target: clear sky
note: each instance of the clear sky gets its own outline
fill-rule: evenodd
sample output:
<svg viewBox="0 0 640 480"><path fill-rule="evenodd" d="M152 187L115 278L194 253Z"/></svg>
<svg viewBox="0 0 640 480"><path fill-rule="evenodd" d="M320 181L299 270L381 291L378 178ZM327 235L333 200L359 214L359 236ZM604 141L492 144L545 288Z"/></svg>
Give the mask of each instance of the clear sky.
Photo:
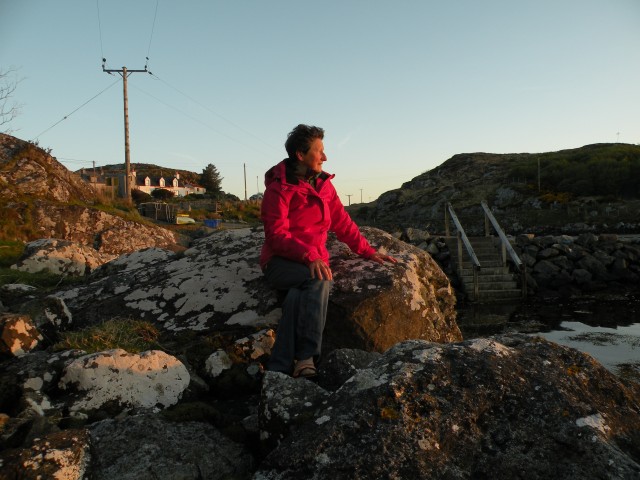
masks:
<svg viewBox="0 0 640 480"><path fill-rule="evenodd" d="M16 137L38 141L71 170L124 162L123 94L121 77L102 72L101 59L112 69L143 69L148 55L148 73L133 73L128 79L131 161L201 172L211 162L223 175L222 190L245 198L244 164L248 196L263 190L263 172L286 156L283 144L287 133L300 122L325 128L326 171L337 174L334 183L344 204L366 202L463 152L511 153L552 151L603 142L640 143L640 0L328 0L322 1L282 0L0 0L0 68L16 67L22 80L13 98L24 106L11 126Z"/></svg>

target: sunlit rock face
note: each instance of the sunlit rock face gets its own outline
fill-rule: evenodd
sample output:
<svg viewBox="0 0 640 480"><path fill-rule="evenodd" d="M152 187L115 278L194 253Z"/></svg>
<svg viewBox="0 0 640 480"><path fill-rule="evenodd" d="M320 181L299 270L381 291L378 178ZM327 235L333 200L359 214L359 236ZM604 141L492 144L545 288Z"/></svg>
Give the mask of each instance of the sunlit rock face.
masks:
<svg viewBox="0 0 640 480"><path fill-rule="evenodd" d="M114 259L117 255L103 254L91 247L64 240L46 238L27 243L22 258L10 268L17 270L31 273L46 272L59 275L80 276L87 275L100 266Z"/></svg>
<svg viewBox="0 0 640 480"><path fill-rule="evenodd" d="M21 356L36 348L43 338L34 325L29 316L17 314L0 314L0 352L14 356Z"/></svg>

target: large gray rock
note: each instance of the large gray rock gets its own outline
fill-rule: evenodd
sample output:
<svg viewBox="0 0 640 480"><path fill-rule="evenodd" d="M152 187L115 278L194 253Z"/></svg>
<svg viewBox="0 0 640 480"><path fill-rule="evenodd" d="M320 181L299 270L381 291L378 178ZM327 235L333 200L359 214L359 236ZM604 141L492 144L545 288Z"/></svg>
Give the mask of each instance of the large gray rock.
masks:
<svg viewBox="0 0 640 480"><path fill-rule="evenodd" d="M249 478L253 465L253 459L245 448L223 436L216 428L206 423L190 422L176 423L167 421L155 415L128 417L123 421L107 420L92 425L90 429L94 455L92 459L91 468L92 478L96 480L192 480L203 479L212 480Z"/></svg>
<svg viewBox="0 0 640 480"><path fill-rule="evenodd" d="M626 386L588 355L538 338L519 335L482 339L444 345L415 340L396 345L367 367L360 370L319 406L309 405L306 424L300 425L267 456L254 476L255 480L385 478L486 478L499 479L528 478L635 479L640 477L640 412L637 388ZM266 383L265 389L278 388L276 384ZM263 399L278 392L263 392Z"/></svg>
<svg viewBox="0 0 640 480"><path fill-rule="evenodd" d="M178 331L183 330L206 331L217 328L244 327L249 329L276 325L281 314L277 293L269 288L258 265L258 259L264 236L263 229L238 229L219 232L197 241L181 256L165 256L152 249L122 257L98 270L90 283L56 293L52 296L61 301L76 327L91 324L118 314L151 320L166 330ZM429 255L376 229L364 228L363 232L373 244L398 258L399 263L381 265L362 259L350 253L345 245L333 239L328 243L333 256L331 263L335 279L328 312L326 341L327 349L349 347L382 351L399 341L409 338L420 338L438 342L458 341L462 337L455 321L455 297L447 277Z"/></svg>
<svg viewBox="0 0 640 480"><path fill-rule="evenodd" d="M161 409L176 404L189 384L190 377L186 368L180 361L164 352L155 350L135 354L131 354L121 349L115 349L79 357L66 366L64 374L59 383L59 387L64 390L72 390L78 393L70 408L71 413L96 411L106 406L113 408L115 403L119 410L130 408Z"/></svg>

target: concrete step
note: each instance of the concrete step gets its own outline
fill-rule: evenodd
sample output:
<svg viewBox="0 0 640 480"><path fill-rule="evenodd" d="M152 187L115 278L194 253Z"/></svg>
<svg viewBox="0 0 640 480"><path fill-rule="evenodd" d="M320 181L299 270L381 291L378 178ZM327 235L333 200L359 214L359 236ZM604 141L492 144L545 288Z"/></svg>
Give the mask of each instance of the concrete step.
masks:
<svg viewBox="0 0 640 480"><path fill-rule="evenodd" d="M479 281L483 283L490 282L498 282L509 281L515 283L517 283L511 273L503 274L487 274L481 271L478 277ZM466 275L459 275L458 277L464 282L468 281L473 282L473 274L468 274Z"/></svg>
<svg viewBox="0 0 640 480"><path fill-rule="evenodd" d="M496 281L492 282L478 282L478 286L479 290L483 291L490 290L500 290L519 289L518 283L514 281ZM470 279L464 279L461 283L466 292L470 292L473 291L474 287L473 281Z"/></svg>
<svg viewBox="0 0 640 480"><path fill-rule="evenodd" d="M478 273L480 275L512 275L510 272L508 267L502 266L494 266L496 267L488 266L482 266ZM458 276L473 276L473 268L469 266L458 271Z"/></svg>
<svg viewBox="0 0 640 480"><path fill-rule="evenodd" d="M458 265L457 251L458 247L457 238L450 237L444 240L451 251L451 258L463 287L470 300L479 303L491 303L516 302L521 299L522 294L512 272L509 271L509 267L503 265L502 252L496 239L492 237L470 237L469 240L480 263L481 267L478 273L478 288L479 298L474 300L473 265L467 252L463 248L462 264Z"/></svg>
<svg viewBox="0 0 640 480"><path fill-rule="evenodd" d="M481 269L484 269L488 267L502 267L503 265L501 259L487 259L481 260L483 259L478 259L480 262ZM466 268L472 268L474 264L470 261L463 261L461 268L465 269ZM457 262L455 262L457 266Z"/></svg>
<svg viewBox="0 0 640 480"><path fill-rule="evenodd" d="M522 291L519 289L514 289L512 290L489 290L479 291L480 299L476 299L475 301L487 303L497 301L505 301L518 299L522 298ZM473 295L473 289L470 294L471 299Z"/></svg>

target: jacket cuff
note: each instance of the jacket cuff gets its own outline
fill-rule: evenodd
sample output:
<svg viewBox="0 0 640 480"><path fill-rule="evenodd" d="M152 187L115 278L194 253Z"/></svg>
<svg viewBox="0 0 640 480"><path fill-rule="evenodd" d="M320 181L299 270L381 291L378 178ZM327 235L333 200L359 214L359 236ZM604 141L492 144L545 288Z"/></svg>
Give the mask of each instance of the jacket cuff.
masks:
<svg viewBox="0 0 640 480"><path fill-rule="evenodd" d="M309 265L316 260L321 258L319 254L316 252L312 251L308 251L303 255L303 259L306 265Z"/></svg>

